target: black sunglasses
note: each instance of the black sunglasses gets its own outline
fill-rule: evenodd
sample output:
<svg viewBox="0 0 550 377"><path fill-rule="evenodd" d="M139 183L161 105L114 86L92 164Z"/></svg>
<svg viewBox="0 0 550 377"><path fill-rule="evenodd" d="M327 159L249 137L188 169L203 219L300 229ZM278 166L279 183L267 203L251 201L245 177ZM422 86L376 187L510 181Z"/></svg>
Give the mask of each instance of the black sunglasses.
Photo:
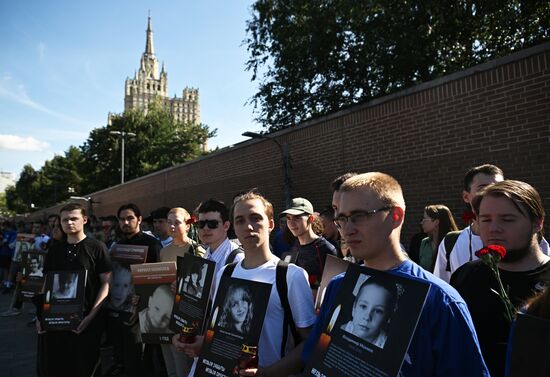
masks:
<svg viewBox="0 0 550 377"><path fill-rule="evenodd" d="M201 220L197 221L197 224L200 229L202 229L206 226L208 226L209 229L215 229L218 227L219 221L217 220Z"/></svg>

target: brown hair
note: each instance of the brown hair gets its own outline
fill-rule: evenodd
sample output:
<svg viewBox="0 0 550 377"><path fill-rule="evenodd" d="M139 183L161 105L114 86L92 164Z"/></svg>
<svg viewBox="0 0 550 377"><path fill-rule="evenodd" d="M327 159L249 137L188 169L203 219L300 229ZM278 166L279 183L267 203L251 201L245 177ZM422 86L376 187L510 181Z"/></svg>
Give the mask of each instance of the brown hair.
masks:
<svg viewBox="0 0 550 377"><path fill-rule="evenodd" d="M532 222L537 219L544 220L545 216L545 211L539 193L532 186L525 182L513 180L506 180L495 183L484 188L476 195L472 201L472 207L478 216L480 205L484 197L488 196L497 197L506 197L511 200L520 213L529 217ZM542 236L543 229L538 233Z"/></svg>
<svg viewBox="0 0 550 377"><path fill-rule="evenodd" d="M387 174L379 172L369 172L350 177L344 182L340 188L340 192L352 191L364 188L367 188L375 192L380 199L387 205L400 207L405 209L405 203L401 187L398 182L394 178Z"/></svg>
<svg viewBox="0 0 550 377"><path fill-rule="evenodd" d="M452 214L450 210L447 206L439 204L435 204L426 206L424 210L427 216L435 220L439 220L438 231L438 239L435 241L438 246L447 233L451 231L457 231L458 228L455 222ZM438 255L434 252L434 256Z"/></svg>
<svg viewBox="0 0 550 377"><path fill-rule="evenodd" d="M60 214L63 212L69 212L75 210L80 210L82 215L82 216L86 216L86 211L84 206L79 203L69 203L65 205L60 209L59 214Z"/></svg>
<svg viewBox="0 0 550 377"><path fill-rule="evenodd" d="M550 286L546 286L544 290L528 300L525 305L526 307L527 314L540 317L546 319L550 319Z"/></svg>
<svg viewBox="0 0 550 377"><path fill-rule="evenodd" d="M231 219L234 220L234 210L237 204L242 201L255 200L260 200L264 206L266 215L269 220L273 220L273 205L262 195L255 192L249 191L249 192L242 194L235 198L231 210Z"/></svg>

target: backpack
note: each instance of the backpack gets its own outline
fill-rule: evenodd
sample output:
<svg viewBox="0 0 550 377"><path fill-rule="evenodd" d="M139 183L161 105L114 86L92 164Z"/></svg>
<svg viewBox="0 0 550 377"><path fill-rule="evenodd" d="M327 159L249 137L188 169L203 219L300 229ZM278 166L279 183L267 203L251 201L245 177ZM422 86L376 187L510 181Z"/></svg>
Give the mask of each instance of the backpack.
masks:
<svg viewBox="0 0 550 377"><path fill-rule="evenodd" d="M444 238L444 245L446 256L447 261L446 266L446 271L451 272L450 263L450 256L451 252L454 247L461 232L462 231L450 231Z"/></svg>
<svg viewBox="0 0 550 377"><path fill-rule="evenodd" d="M288 289L286 276L288 269L288 263L282 260L279 260L276 267L276 288L284 311L283 334L281 345L281 358L283 358L285 354L289 328L294 340L294 344L296 345L300 343L302 339L296 328L293 318L292 313L288 299ZM234 262L230 264L227 264L222 276L232 277L231 276L238 262Z"/></svg>
<svg viewBox="0 0 550 377"><path fill-rule="evenodd" d="M227 257L225 265L228 265L233 263L236 256L241 253L244 253L244 249L240 246L236 249L232 250L230 254Z"/></svg>

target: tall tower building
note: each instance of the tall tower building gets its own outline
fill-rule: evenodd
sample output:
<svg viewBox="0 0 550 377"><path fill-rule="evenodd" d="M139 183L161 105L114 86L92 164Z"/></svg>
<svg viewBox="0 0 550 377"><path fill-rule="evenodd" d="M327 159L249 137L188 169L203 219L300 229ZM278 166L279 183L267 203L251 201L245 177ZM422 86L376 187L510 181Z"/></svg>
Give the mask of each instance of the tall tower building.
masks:
<svg viewBox="0 0 550 377"><path fill-rule="evenodd" d="M125 82L125 91L124 110L141 109L147 110L149 103L160 100L164 107L168 109L176 120L180 122L185 122L200 123L200 115L199 96L198 89L185 87L182 93L182 97L177 97L169 98L168 93L168 80L164 62L159 75L159 63L154 52L153 34L151 17L149 15L146 36L146 41L145 50L141 57L139 70L135 73L133 78L127 78Z"/></svg>

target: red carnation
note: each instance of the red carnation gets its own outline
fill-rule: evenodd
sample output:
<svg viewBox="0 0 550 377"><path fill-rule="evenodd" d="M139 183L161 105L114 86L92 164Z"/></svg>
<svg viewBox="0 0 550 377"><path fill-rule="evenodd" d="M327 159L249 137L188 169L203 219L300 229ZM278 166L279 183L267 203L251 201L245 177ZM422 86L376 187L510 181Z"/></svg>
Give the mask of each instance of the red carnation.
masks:
<svg viewBox="0 0 550 377"><path fill-rule="evenodd" d="M499 245L489 245L477 251L476 251L475 255L479 258L480 258L485 255L494 256L499 257L499 260L504 258L506 254L506 250L503 246Z"/></svg>
<svg viewBox="0 0 550 377"><path fill-rule="evenodd" d="M192 215L186 222L186 224L190 225L194 224L198 221L196 217Z"/></svg>

